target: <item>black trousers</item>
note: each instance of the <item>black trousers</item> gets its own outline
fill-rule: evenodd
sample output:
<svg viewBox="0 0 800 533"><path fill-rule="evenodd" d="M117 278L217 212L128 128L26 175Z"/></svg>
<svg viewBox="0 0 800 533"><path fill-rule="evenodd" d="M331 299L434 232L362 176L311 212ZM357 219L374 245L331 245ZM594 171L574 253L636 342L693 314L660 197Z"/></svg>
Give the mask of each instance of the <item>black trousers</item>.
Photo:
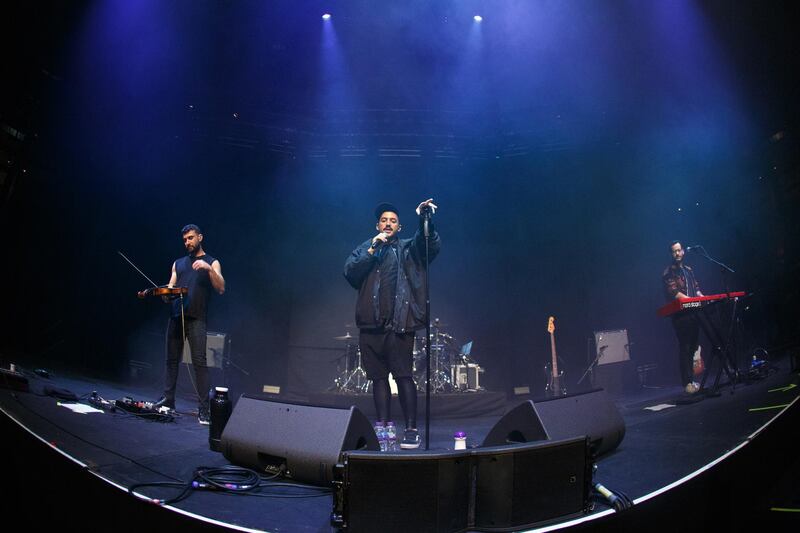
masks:
<svg viewBox="0 0 800 533"><path fill-rule="evenodd" d="M685 385L694 381L693 364L693 357L699 344L699 325L698 318L692 314L685 313L673 316L672 322L678 340L679 348L679 365L681 384Z"/></svg>
<svg viewBox="0 0 800 533"><path fill-rule="evenodd" d="M207 363L206 359L207 331L205 320L185 317L184 321L185 327L186 341L188 341L195 374L195 381L199 398L199 404L201 408L208 408L209 383ZM176 387L180 363L184 347L183 327L180 317L171 317L168 323L166 341L166 373L164 395L170 404L174 404Z"/></svg>

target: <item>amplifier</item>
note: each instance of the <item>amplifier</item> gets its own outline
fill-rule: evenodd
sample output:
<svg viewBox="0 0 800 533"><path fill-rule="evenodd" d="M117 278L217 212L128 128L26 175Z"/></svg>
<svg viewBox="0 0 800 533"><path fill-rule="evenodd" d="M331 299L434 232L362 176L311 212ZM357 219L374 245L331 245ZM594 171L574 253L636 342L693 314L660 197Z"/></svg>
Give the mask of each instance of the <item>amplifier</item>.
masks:
<svg viewBox="0 0 800 533"><path fill-rule="evenodd" d="M626 328L621 330L599 331L594 332L595 337L596 353L599 357L598 361L598 365L603 365L630 360L630 345L628 339L628 334Z"/></svg>
<svg viewBox="0 0 800 533"><path fill-rule="evenodd" d="M207 332L206 360L208 367L212 367L221 368L224 354L226 334L217 332ZM188 341L185 341L183 351L182 362L186 364L191 364L192 362L189 344Z"/></svg>

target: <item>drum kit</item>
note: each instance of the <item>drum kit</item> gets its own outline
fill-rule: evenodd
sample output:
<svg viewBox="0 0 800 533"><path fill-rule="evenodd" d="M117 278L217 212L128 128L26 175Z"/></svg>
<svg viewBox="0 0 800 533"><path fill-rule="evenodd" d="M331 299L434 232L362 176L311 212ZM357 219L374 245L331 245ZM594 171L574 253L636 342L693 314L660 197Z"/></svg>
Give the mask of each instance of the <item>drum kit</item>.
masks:
<svg viewBox="0 0 800 533"><path fill-rule="evenodd" d="M370 388L370 383L362 366L361 353L358 344L358 336L351 336L349 329L345 335L334 337L334 340L346 343L344 353L339 359L340 362L332 390L339 392L356 393L368 393Z"/></svg>
<svg viewBox="0 0 800 533"><path fill-rule="evenodd" d="M461 346L452 335L443 330L447 326L437 318L431 324L431 363L430 367L431 385L431 393L445 393L480 389L476 383L473 389L462 379L461 369L468 367L480 368L469 355L471 342ZM342 354L332 390L341 393L370 393L371 384L362 365L361 353L358 344L358 336L351 335L350 330L355 328L352 324L346 324L346 335L333 337L334 340L345 343L344 353ZM413 375L418 391L424 392L426 381L426 350L427 346L424 329L415 338L412 352L413 362ZM391 375L389 379L392 392L396 394L396 385Z"/></svg>

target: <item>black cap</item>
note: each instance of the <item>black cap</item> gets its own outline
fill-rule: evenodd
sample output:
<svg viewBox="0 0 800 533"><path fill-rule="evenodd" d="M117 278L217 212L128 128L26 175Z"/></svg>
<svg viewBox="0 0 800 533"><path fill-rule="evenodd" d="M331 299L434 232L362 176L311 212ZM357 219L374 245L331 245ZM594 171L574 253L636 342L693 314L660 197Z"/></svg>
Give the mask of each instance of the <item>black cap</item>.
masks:
<svg viewBox="0 0 800 533"><path fill-rule="evenodd" d="M382 213L389 211L393 212L399 216L398 210L393 204L384 202L377 205L375 209L375 218L380 219Z"/></svg>

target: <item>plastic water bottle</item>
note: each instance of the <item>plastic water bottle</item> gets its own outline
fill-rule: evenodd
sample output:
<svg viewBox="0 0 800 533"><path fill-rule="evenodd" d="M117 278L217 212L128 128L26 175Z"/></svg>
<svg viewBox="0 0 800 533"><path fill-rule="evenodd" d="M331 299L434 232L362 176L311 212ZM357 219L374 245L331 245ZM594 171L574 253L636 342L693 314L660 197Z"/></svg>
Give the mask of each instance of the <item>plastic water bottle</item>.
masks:
<svg viewBox="0 0 800 533"><path fill-rule="evenodd" d="M466 433L462 431L454 433L454 450L466 450Z"/></svg>
<svg viewBox="0 0 800 533"><path fill-rule="evenodd" d="M222 451L221 440L221 436L232 412L232 405L229 399L227 387L215 387L215 392L210 401L209 447L213 451Z"/></svg>
<svg viewBox="0 0 800 533"><path fill-rule="evenodd" d="M386 425L387 451L398 451L397 436L396 427L393 421L389 421Z"/></svg>
<svg viewBox="0 0 800 533"><path fill-rule="evenodd" d="M388 442L387 441L387 434L385 426L382 422L377 422L375 425L375 430L378 440L380 448L380 451L384 452L387 451Z"/></svg>

